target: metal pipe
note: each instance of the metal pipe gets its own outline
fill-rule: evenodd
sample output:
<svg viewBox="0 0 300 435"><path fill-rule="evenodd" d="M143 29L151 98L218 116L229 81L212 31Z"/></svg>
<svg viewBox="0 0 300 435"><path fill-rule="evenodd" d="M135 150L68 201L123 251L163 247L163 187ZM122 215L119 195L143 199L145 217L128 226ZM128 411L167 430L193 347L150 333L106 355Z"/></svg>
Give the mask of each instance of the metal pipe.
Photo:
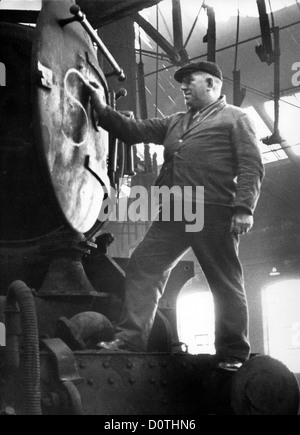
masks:
<svg viewBox="0 0 300 435"><path fill-rule="evenodd" d="M142 49L135 49L136 53L139 54L153 56L156 58L157 54L155 52L148 50ZM159 57L163 59L164 58L169 60L169 56L164 53L160 52L159 55Z"/></svg>
<svg viewBox="0 0 300 435"><path fill-rule="evenodd" d="M132 146L128 146L127 144L125 151L125 170L124 175L131 177L135 176L136 174L135 170L134 155L134 149Z"/></svg>
<svg viewBox="0 0 300 435"><path fill-rule="evenodd" d="M118 150L117 139L111 135L110 136L109 152L108 165L108 174L113 184L115 184L115 177L117 170L117 164ZM111 107L115 110L116 110L116 94L114 91L110 91L109 94L109 103Z"/></svg>
<svg viewBox="0 0 300 435"><path fill-rule="evenodd" d="M146 87L144 77L145 79L144 69L144 65L142 61L138 64L138 92L139 96L140 114L141 119L147 119L148 117L147 99L146 92Z"/></svg>
<svg viewBox="0 0 300 435"><path fill-rule="evenodd" d="M136 175L135 170L134 151L134 147L126 144L124 144L124 176L127 176L132 177ZM134 119L134 113L131 111L122 111L121 113L131 119ZM122 88L119 92L119 94L122 90Z"/></svg>
<svg viewBox="0 0 300 435"><path fill-rule="evenodd" d="M85 14L83 13L78 5L73 5L69 11L74 15L76 21L80 22L93 41L96 43L99 49L110 64L113 68L114 72L119 78L120 81L126 81L126 76L123 70L118 64L115 59L110 52L86 18Z"/></svg>
<svg viewBox="0 0 300 435"><path fill-rule="evenodd" d="M279 113L280 91L280 55L281 57L280 48L280 31L279 27L275 27L274 30L274 44L275 48L274 55L275 60L274 65L274 93L275 113L275 117L274 134L278 136L279 137L280 136L279 131L279 119L280 111Z"/></svg>
<svg viewBox="0 0 300 435"><path fill-rule="evenodd" d="M39 345L39 337L36 311L32 291L21 281L15 281L9 288L7 293L6 300L5 312L12 316L14 312L18 317L18 307L19 305L21 315L23 338L24 336L24 359L26 410L28 415L41 415L41 413L40 368ZM15 353L19 351L19 340L14 340ZM11 333L8 329L7 333L9 341ZM10 320L8 327L12 324Z"/></svg>
<svg viewBox="0 0 300 435"><path fill-rule="evenodd" d="M267 145L281 144L283 141L280 134L279 128L280 106L280 30L278 26L273 29L274 35L274 46L275 46L273 54L274 64L274 130L273 135L262 140Z"/></svg>
<svg viewBox="0 0 300 435"><path fill-rule="evenodd" d="M4 365L6 373L13 373L19 369L20 362L19 345L19 338L21 334L20 321L20 311L17 305L15 304L10 305L6 303L5 312L6 336L5 359L5 365Z"/></svg>
<svg viewBox="0 0 300 435"><path fill-rule="evenodd" d="M204 6L205 9L207 9L208 21L208 32L206 36L204 37L203 42L208 44L208 51L207 60L211 62L216 62L216 21L214 8L209 6Z"/></svg>
<svg viewBox="0 0 300 435"><path fill-rule="evenodd" d="M183 35L182 12L181 7L181 0L172 0L173 4L173 14L174 44L175 49L179 52L183 49L184 46Z"/></svg>
<svg viewBox="0 0 300 435"><path fill-rule="evenodd" d="M144 65L142 61L138 64L138 89L139 95L140 111L140 115L141 119L145 119L144 120L148 118L148 114L147 101L146 90L144 70ZM149 144L144 144L144 149L145 169L145 173L151 173L152 171L152 165L150 152L150 148Z"/></svg>
<svg viewBox="0 0 300 435"><path fill-rule="evenodd" d="M158 115L158 107L159 89L159 73L157 73L156 76L156 83L155 102L155 116L157 119ZM157 14L156 12L157 24L157 30L159 33L159 7L158 5L156 6ZM158 58L159 52L159 47L157 43L157 50L156 67L157 71L159 67L159 56ZM173 1L174 3L174 0Z"/></svg>

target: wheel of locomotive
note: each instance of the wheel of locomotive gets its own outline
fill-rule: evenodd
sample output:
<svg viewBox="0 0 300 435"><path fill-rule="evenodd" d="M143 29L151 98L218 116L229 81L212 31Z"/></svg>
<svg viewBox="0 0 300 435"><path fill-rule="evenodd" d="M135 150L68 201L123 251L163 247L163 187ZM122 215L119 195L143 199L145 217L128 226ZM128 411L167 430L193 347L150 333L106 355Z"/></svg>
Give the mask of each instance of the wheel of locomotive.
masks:
<svg viewBox="0 0 300 435"><path fill-rule="evenodd" d="M268 356L257 356L252 358L242 366L233 379L232 388L232 408L237 415L297 415L299 408L299 387L295 376L283 363Z"/></svg>

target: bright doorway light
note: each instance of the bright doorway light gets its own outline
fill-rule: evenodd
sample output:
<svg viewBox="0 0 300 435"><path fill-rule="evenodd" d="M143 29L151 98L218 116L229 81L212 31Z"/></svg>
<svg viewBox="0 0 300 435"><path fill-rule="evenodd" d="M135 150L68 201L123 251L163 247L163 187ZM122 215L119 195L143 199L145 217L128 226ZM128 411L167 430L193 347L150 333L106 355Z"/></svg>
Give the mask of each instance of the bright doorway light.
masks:
<svg viewBox="0 0 300 435"><path fill-rule="evenodd" d="M300 279L279 282L268 287L263 290L264 333L265 345L265 353L281 361L294 373L300 373Z"/></svg>
<svg viewBox="0 0 300 435"><path fill-rule="evenodd" d="M187 345L191 354L215 354L215 348L214 344L215 340L215 319L213 298L210 292L196 292L194 293L190 293L179 296L177 308L178 320L178 329L180 341L181 341Z"/></svg>

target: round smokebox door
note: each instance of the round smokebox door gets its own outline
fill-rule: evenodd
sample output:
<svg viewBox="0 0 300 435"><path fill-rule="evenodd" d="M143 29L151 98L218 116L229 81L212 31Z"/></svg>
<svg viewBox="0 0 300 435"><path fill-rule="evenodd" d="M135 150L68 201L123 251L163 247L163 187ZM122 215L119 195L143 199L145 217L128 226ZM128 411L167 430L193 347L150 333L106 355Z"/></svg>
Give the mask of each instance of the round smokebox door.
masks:
<svg viewBox="0 0 300 435"><path fill-rule="evenodd" d="M63 26L61 21L72 17L69 9L75 2L71 0L62 1L44 1L37 25L37 33L33 47L32 64L34 119L34 126L37 146L45 176L50 184L54 199L68 225L80 233L87 233L96 222L100 212L105 192L110 187L107 173L108 135L105 131L97 127L91 108L88 94L84 85L84 79L99 83L103 98L107 99L107 90L105 78L99 66L95 49L92 42L80 23L74 22Z"/></svg>

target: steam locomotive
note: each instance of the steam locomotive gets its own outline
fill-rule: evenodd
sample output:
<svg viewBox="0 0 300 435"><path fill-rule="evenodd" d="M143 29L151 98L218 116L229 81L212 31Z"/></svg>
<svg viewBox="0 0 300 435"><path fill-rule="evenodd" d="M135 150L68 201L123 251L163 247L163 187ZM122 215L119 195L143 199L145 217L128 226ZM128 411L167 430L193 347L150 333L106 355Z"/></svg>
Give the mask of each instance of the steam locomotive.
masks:
<svg viewBox="0 0 300 435"><path fill-rule="evenodd" d="M147 353L105 353L95 349L98 342L111 339L122 308L125 273L118 263L106 254L112 238L104 232L105 222L99 218L111 186L118 190L124 172L132 173L131 158L125 146L118 143L99 127L83 84L83 79L100 82L103 98L114 105L115 94L108 89L106 78L99 65L99 56L106 56L116 74L124 80L124 73L103 44L73 0L44 1L35 27L0 21L1 62L6 66L6 85L0 88L0 320L7 334L0 350L0 415L120 415L297 414L299 406L299 389L294 375L280 362L265 356L253 356L236 374L216 372L214 357L209 355L194 356L174 347L178 339L173 310L158 311ZM182 287L171 276L170 293L174 299ZM192 276L192 267L185 264L186 280Z"/></svg>

